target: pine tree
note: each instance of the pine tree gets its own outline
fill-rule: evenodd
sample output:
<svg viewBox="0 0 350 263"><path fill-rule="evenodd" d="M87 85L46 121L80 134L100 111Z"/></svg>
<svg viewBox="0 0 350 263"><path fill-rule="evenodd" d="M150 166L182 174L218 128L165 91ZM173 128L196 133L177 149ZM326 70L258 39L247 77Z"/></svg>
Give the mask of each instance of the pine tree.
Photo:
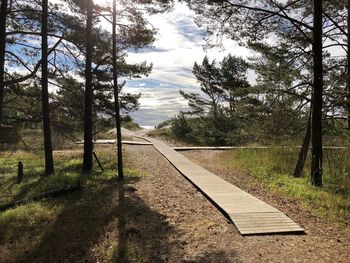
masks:
<svg viewBox="0 0 350 263"><path fill-rule="evenodd" d="M7 0L3 0L1 1L0 12L0 141L2 137L3 106L4 101L5 81L5 61L6 39L6 26L7 14L8 2Z"/></svg>
<svg viewBox="0 0 350 263"><path fill-rule="evenodd" d="M115 116L116 127L117 143L117 153L118 161L117 159L118 167L118 178L121 179L124 177L123 168L122 145L121 123L120 112L119 97L118 82L118 78L117 73L118 75L117 62L117 48L116 29L117 19L116 0L113 0L113 9L112 38L113 38L112 42L113 46L112 50L113 54L112 53L113 67L113 88L114 94Z"/></svg>
<svg viewBox="0 0 350 263"><path fill-rule="evenodd" d="M44 141L45 163L45 175L47 176L54 173L53 152L52 145L51 132L50 109L49 102L48 79L48 0L42 0L42 26L41 35L42 39L41 50L42 51L41 62L42 68L41 66L42 74L41 80L42 92L42 111L43 121Z"/></svg>
<svg viewBox="0 0 350 263"><path fill-rule="evenodd" d="M245 2L239 1L197 1L187 0L191 8L197 13L197 23L202 26L207 28L207 31L214 36L221 36L225 35L242 43L247 42L262 42L265 36L273 32L278 37L279 35L292 34L299 38L296 43L304 42L300 47L305 53L310 52L309 47L312 46L314 68L313 75L313 85L314 93L312 119L312 155L311 182L315 185L322 186L322 99L323 91L322 52L323 48L322 41L322 2L318 0L314 1L313 6L308 3L297 1L288 1L283 4L277 1L267 1L259 2L249 1ZM294 15L297 11L300 15L296 17ZM308 22L313 18L313 23Z"/></svg>
<svg viewBox="0 0 350 263"><path fill-rule="evenodd" d="M314 20L313 25L313 54L314 58L313 69L313 93L312 116L312 129L311 133L312 147L312 157L311 180L312 184L318 186L322 186L323 160L322 137L322 125L323 83L323 59L322 48L323 44L322 33L322 28L323 24L322 17L322 0L314 0L313 5L314 10L313 11Z"/></svg>
<svg viewBox="0 0 350 263"><path fill-rule="evenodd" d="M92 169L93 163L93 114L92 112L93 102L92 63L93 49L92 37L93 17L93 9L94 5L92 0L88 0L86 4L86 22L85 41L86 45L85 78L85 89L84 112L84 145L83 168L83 173L90 173Z"/></svg>

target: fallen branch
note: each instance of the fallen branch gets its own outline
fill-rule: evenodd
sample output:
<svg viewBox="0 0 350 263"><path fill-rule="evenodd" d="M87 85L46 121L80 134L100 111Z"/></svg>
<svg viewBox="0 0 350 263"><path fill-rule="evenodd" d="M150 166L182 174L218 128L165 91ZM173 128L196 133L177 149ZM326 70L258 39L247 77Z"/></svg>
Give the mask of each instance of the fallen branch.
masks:
<svg viewBox="0 0 350 263"><path fill-rule="evenodd" d="M67 194L72 193L76 191L80 191L81 189L81 185L80 184L64 189L60 189L49 192L44 193L34 197L26 199L13 202L3 205L0 206L0 212L6 211L7 210L18 206L23 205L30 203L34 201L38 201L47 198L53 198L61 196Z"/></svg>

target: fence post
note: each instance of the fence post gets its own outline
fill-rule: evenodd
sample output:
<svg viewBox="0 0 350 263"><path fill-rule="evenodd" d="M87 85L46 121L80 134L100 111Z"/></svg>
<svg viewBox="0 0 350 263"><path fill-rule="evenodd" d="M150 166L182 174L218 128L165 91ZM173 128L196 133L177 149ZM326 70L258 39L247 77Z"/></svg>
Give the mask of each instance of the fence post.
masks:
<svg viewBox="0 0 350 263"><path fill-rule="evenodd" d="M18 163L18 173L17 180L17 184L20 184L22 182L23 176L23 164L20 160Z"/></svg>

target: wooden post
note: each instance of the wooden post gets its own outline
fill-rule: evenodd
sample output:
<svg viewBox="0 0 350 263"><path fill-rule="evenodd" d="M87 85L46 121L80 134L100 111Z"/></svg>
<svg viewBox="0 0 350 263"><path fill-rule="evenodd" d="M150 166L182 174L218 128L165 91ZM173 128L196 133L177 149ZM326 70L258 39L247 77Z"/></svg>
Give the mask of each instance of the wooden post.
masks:
<svg viewBox="0 0 350 263"><path fill-rule="evenodd" d="M23 176L23 164L20 160L18 163L18 173L17 180L17 184L20 184L22 182Z"/></svg>

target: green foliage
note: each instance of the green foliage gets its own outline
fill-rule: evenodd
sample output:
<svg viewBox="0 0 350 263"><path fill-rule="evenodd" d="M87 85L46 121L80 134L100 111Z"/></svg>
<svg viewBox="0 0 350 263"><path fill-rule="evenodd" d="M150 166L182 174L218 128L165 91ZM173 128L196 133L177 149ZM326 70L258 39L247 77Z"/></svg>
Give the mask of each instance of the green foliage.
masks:
<svg viewBox="0 0 350 263"><path fill-rule="evenodd" d="M147 133L148 136L153 137L159 137L169 139L169 138L173 138L175 136L172 133L170 128L161 128L159 129L155 129L148 132Z"/></svg>
<svg viewBox="0 0 350 263"><path fill-rule="evenodd" d="M329 149L324 153L325 163L325 179L326 185L330 188L335 192L339 192L350 193L350 165L349 161L350 155L349 150L345 149Z"/></svg>
<svg viewBox="0 0 350 263"><path fill-rule="evenodd" d="M129 115L123 118L121 123L122 127L123 127L129 130L134 131L140 130L141 128L138 123L136 123Z"/></svg>
<svg viewBox="0 0 350 263"><path fill-rule="evenodd" d="M172 121L171 131L175 136L177 138L185 140L191 140L192 134L191 136L192 129L190 125L188 120L186 118L184 113L182 112L180 112Z"/></svg>
<svg viewBox="0 0 350 263"><path fill-rule="evenodd" d="M56 42L55 50L49 54L49 78L52 83L56 83L54 92L50 96L51 120L53 132L59 132L68 137L73 137L78 132L82 133L83 125L85 62L86 6L94 1L65 1L50 5L49 20L49 37L50 49ZM12 3L8 21L9 25L8 31L23 31L23 34L17 33L8 38L7 48L11 47L11 53L6 54L6 67L16 68L16 72L9 68L7 80L20 79L30 72L34 73L19 83L11 85L6 85L4 111L6 125L11 125L20 133L22 127L29 128L40 128L41 117L41 88L35 79L36 73L40 67L40 33L41 27L40 6L27 0ZM152 9L158 12L171 5L171 1L141 1L123 1L122 12L117 11L120 21L117 27L118 40L117 47L117 55L118 77L127 79L139 78L150 73L153 66L143 62L136 64L127 63L127 52L150 46L154 41L155 31L148 23L140 9L142 5ZM91 39L93 47L92 62L94 66L92 72L94 95L94 122L97 131L102 126L113 127L114 110L112 78L112 64L111 54L112 50L110 30L98 26L102 16L95 15L94 20ZM121 81L118 85L120 98L120 107L123 116L127 116L130 112L138 110L140 94L132 94L121 91L125 83ZM109 6L94 4L95 11L107 14L111 11ZM14 132L4 140L8 143L16 143L19 139ZM62 37L62 42L57 42ZM18 11L23 9L27 12Z"/></svg>
<svg viewBox="0 0 350 263"><path fill-rule="evenodd" d="M168 120L162 122L156 126L156 129L160 129L168 126L171 126L172 122L172 119Z"/></svg>
<svg viewBox="0 0 350 263"><path fill-rule="evenodd" d="M236 145L241 143L241 142L237 133L237 120L228 113L221 110L216 113L215 119L211 114L206 116L196 117L186 117L186 114L182 113L173 118L171 129L171 133L176 139L184 141L189 143L201 145L213 145L217 146L224 145Z"/></svg>
<svg viewBox="0 0 350 263"><path fill-rule="evenodd" d="M187 100L191 111L186 114L196 117L186 118L185 113L181 113L173 119L171 131L176 138L201 145L220 145L237 144L238 123L240 123L247 106L251 104L254 99L249 96L249 84L247 80L247 76L248 64L241 58L229 55L220 62L212 61L205 57L200 65L196 63L193 68L193 73L200 84L201 94L197 93L187 93L180 91L181 95Z"/></svg>

